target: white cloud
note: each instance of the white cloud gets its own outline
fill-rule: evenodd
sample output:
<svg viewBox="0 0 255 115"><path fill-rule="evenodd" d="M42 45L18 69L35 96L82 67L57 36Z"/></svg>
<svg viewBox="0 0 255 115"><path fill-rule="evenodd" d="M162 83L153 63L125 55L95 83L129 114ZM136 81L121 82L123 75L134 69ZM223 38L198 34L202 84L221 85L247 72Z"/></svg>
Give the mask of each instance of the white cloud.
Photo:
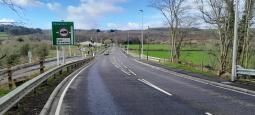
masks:
<svg viewBox="0 0 255 115"><path fill-rule="evenodd" d="M104 16L109 13L117 13L122 11L123 9L115 4L120 3L125 1L127 0L81 0L79 6L68 6L67 11L68 14L67 19L75 22L77 28L88 29L97 27L99 24L100 19Z"/></svg>
<svg viewBox="0 0 255 115"><path fill-rule="evenodd" d="M49 9L53 11L55 11L61 9L61 4L56 2L52 3L48 3L46 4Z"/></svg>
<svg viewBox="0 0 255 115"><path fill-rule="evenodd" d="M2 19L0 19L0 25L7 25L12 23L16 21L12 19L8 19L4 18Z"/></svg>

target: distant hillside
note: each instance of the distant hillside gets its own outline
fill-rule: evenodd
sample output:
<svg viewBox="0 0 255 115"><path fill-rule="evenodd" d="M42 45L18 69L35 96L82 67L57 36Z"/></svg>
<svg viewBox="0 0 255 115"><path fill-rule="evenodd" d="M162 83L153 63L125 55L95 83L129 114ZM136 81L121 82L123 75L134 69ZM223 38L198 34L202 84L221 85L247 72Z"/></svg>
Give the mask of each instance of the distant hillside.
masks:
<svg viewBox="0 0 255 115"><path fill-rule="evenodd" d="M8 25L0 25L0 32L4 32L9 34L10 35L15 35L13 36L18 35L25 35L38 33L42 33L42 30L38 28L34 29L35 28L29 28L22 26Z"/></svg>

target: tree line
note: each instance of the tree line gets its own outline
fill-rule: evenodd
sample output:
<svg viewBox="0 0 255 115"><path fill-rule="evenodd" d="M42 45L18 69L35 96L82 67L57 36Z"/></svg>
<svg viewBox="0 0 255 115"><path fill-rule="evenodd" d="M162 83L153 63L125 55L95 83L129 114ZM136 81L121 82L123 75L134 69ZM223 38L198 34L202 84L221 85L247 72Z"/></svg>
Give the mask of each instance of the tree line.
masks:
<svg viewBox="0 0 255 115"><path fill-rule="evenodd" d="M198 6L195 8L189 4L190 0L151 0L150 6L156 9L161 12L164 17L169 28L169 45L171 48L171 60L174 62L179 62L180 58L182 44L187 35L187 31L180 28L187 27L191 27L196 21L198 17L203 20L206 24L210 25L217 29L217 37L219 41L219 45L220 53L214 55L217 57L219 64L219 74L220 76L224 74L230 70L231 54L233 42L234 34L235 9L235 0L194 0L194 3ZM251 59L251 43L252 35L250 30L254 22L254 4L255 0L246 0L239 4L238 3L239 7L240 17L238 32L238 54L237 63L244 67L248 67L248 64ZM199 13L194 13L195 9Z"/></svg>

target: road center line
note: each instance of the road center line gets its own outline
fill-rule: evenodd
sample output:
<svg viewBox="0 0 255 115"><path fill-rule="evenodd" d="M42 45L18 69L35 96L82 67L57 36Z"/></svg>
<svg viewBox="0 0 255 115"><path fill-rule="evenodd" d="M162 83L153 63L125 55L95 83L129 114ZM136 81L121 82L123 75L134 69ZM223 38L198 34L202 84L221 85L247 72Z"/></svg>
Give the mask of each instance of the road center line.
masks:
<svg viewBox="0 0 255 115"><path fill-rule="evenodd" d="M60 113L61 108L63 101L65 95L67 91L72 83L76 78L79 74L92 65L94 63L90 63L90 64L78 72L71 80L65 88L62 94L61 95L59 100L58 103L55 113L55 115L59 115Z"/></svg>
<svg viewBox="0 0 255 115"><path fill-rule="evenodd" d="M143 79L138 79L139 81L144 83L149 86L165 94L169 96L171 96L173 95L169 93L164 90L149 82Z"/></svg>

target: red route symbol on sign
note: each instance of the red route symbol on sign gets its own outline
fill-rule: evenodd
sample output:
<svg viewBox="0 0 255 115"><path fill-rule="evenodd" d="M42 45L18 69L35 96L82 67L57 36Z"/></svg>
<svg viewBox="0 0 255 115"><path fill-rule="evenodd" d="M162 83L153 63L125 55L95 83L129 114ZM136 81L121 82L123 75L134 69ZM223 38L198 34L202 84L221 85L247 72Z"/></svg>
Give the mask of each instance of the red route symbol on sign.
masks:
<svg viewBox="0 0 255 115"><path fill-rule="evenodd" d="M60 34L63 38L64 37L68 36L69 33L67 29L66 28L62 28L61 30L60 28Z"/></svg>

